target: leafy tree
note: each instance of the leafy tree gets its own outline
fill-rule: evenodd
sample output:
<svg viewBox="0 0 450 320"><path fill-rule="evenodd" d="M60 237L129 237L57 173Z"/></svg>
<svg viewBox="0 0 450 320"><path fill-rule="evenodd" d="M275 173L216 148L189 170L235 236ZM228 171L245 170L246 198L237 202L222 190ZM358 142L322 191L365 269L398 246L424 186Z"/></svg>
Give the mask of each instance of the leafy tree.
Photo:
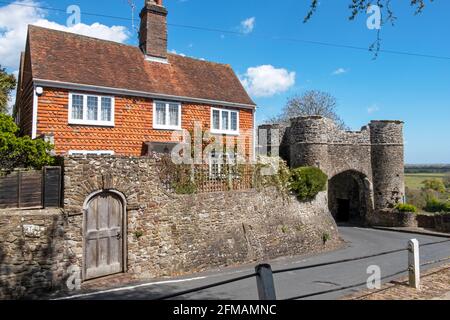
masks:
<svg viewBox="0 0 450 320"><path fill-rule="evenodd" d="M351 11L351 15L349 17L350 20L354 20L358 14L366 12L367 8L371 5L377 5L384 10L387 15L387 20L393 23L396 19L393 11L391 7L392 0L377 0L373 1L365 0L351 0L348 7ZM307 14L304 19L304 22L308 22L312 17L316 11L319 5L319 0L311 0L310 8ZM410 5L416 9L415 13L418 14L422 12L426 6L426 0L410 0ZM433 0L429 1L433 3Z"/></svg>
<svg viewBox="0 0 450 320"><path fill-rule="evenodd" d="M29 136L21 137L17 136L19 129L11 117L5 114L0 114L0 170L4 170L8 171L18 167L33 168L39 169L46 165L52 165L55 160L50 154L50 151L54 148L51 144L41 139L32 140Z"/></svg>
<svg viewBox="0 0 450 320"><path fill-rule="evenodd" d="M348 20L355 20L358 14L365 13L367 9L370 5L376 5L380 8L382 12L380 24L383 25L386 23L393 25L397 19L391 6L393 0L348 0L349 2L348 7L351 12ZM409 0L410 6L415 8L415 15L422 13L426 6L426 0ZM309 10L306 15L304 19L304 23L308 22L312 17L317 10L319 6L319 0L310 0L311 4ZM377 34L377 40L370 46L369 50L374 52L376 57L380 49L381 45L380 28ZM433 0L428 1L433 2Z"/></svg>
<svg viewBox="0 0 450 320"><path fill-rule="evenodd" d="M429 179L422 182L423 186L424 185L423 189L426 190L432 190L436 191L440 193L444 193L446 190L445 186L442 180L434 178L435 179Z"/></svg>
<svg viewBox="0 0 450 320"><path fill-rule="evenodd" d="M331 119L341 129L347 129L347 127L342 119L338 115L336 111L337 106L337 102L335 97L328 93L316 90L305 91L301 96L295 96L290 98L280 115L270 120L270 122L284 124L288 125L290 120L290 119L301 116L308 116L319 115Z"/></svg>
<svg viewBox="0 0 450 320"><path fill-rule="evenodd" d="M9 96L12 90L14 90L16 86L16 80L14 75L12 74L7 74L6 69L1 67L1 64L0 66L0 113L7 113L8 111L8 104Z"/></svg>

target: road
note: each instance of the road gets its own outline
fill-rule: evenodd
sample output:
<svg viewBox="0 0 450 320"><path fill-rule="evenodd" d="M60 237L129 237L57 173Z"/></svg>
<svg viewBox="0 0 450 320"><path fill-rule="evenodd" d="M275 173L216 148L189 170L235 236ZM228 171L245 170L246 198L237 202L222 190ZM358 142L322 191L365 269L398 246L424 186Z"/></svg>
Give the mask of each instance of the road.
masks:
<svg viewBox="0 0 450 320"><path fill-rule="evenodd" d="M274 275L277 299L286 299L302 295L324 291L366 282L368 277L367 268L372 265L380 266L383 277L398 273L407 268L407 251L358 261L278 274ZM340 232L347 244L344 248L336 251L311 256L296 258L285 258L271 261L272 269L276 270L364 256L406 247L409 239L416 238L422 244L446 240L445 238L388 231L350 227L340 227ZM161 296L253 273L253 266L249 266L223 269L214 272L204 273L150 283L138 283L108 291L74 296L73 299L95 300L123 299L144 300L157 298ZM177 299L206 300L258 300L255 277L245 280L206 290L186 295ZM421 263L450 257L450 242L420 248ZM306 299L335 299L365 288L361 287L316 296ZM407 273L402 273L383 280L383 283L401 277Z"/></svg>

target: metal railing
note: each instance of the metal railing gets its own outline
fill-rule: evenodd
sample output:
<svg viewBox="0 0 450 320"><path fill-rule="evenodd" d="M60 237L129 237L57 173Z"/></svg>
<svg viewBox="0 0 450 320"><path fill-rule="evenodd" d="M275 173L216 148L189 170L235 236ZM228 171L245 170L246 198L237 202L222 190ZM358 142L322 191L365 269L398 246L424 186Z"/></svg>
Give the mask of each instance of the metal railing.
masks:
<svg viewBox="0 0 450 320"><path fill-rule="evenodd" d="M409 240L408 247L374 254L322 263L290 268L286 268L272 271L272 267L268 264L260 264L255 267L255 272L250 274L186 290L159 297L155 300L166 300L175 298L217 287L237 282L255 277L259 300L276 300L276 296L275 283L273 275L289 272L322 267L327 266L363 260L371 258L383 256L408 251L408 267L398 272L383 277L379 280L385 280L409 271L409 285L416 288L420 287L420 267L431 265L448 261L450 261L450 257L432 261L428 261L420 264L419 258L419 248L446 243L450 243L450 239L446 240L422 244L420 246L417 240ZM285 300L295 300L308 298L359 287L367 284L367 282L363 282L337 288L295 296Z"/></svg>

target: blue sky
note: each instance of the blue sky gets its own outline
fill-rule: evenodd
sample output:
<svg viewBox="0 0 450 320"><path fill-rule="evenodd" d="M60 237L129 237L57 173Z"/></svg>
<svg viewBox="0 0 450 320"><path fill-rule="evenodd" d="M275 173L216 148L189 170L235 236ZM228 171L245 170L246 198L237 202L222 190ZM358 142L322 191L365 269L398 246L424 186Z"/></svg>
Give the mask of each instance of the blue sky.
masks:
<svg viewBox="0 0 450 320"><path fill-rule="evenodd" d="M165 5L169 11L169 49L189 56L230 64L248 86L251 94L258 106L257 121L261 122L281 111L288 97L312 89L327 91L337 98L339 105L338 113L352 129L358 129L373 119L399 119L405 121L406 159L407 163L450 163L450 59L434 59L381 53L376 61L368 51L321 46L286 40L291 38L349 45L367 48L376 38L376 31L366 28L367 15L362 15L354 21L348 21L348 0L322 0L317 12L308 24L301 23L308 8L309 0L279 0L275 2L259 0L165 0ZM450 7L450 1L435 1L420 15L416 17L406 1L395 1L394 7L398 19L394 27L387 25L382 28L382 48L386 49L450 57L450 44L447 40L450 22L447 18ZM82 23L86 32L130 44L136 44L136 38L131 29L131 21L87 15L82 12L131 18L131 10L126 0L94 1L81 1L48 0L44 1L24 0L25 4L64 9L73 4L80 6ZM47 26L64 26L68 15L64 12L17 7L11 15L12 8L0 3L0 14L11 18L10 27L0 21L0 46L11 48L23 46L21 36L22 24L36 20ZM17 70L17 60L12 58L15 53L0 49L0 63L12 71ZM245 33L237 34L197 30L173 25L189 25ZM137 18L144 0L135 0ZM9 39L5 32L11 32Z"/></svg>

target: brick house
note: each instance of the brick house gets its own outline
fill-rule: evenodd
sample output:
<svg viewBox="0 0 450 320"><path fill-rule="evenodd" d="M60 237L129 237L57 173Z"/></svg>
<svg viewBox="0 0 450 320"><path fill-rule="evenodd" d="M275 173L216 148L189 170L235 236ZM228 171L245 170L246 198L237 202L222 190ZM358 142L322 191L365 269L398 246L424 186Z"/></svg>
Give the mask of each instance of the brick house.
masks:
<svg viewBox="0 0 450 320"><path fill-rule="evenodd" d="M57 155L74 154L107 154L140 156L146 154L148 147L157 148L173 142L172 133L183 129L192 130L195 122L201 122L203 129L208 130L213 134L239 141L244 146L247 157L254 155L255 105L230 66L172 54L167 51L167 11L160 0L147 0L140 14L141 22L139 36L140 48L132 46L34 26L29 26L25 50L22 54L16 103L16 120L23 134L35 138L42 137L52 140Z"/></svg>

